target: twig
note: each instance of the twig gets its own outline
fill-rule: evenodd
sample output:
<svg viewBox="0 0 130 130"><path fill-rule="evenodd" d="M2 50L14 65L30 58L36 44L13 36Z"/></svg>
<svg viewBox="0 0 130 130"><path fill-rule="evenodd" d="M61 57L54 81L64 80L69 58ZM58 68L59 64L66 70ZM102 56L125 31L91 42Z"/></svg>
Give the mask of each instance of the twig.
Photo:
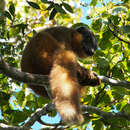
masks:
<svg viewBox="0 0 130 130"><path fill-rule="evenodd" d="M96 106L98 103L100 98L100 94L103 92L106 87L106 85L104 85L104 87L96 94L94 102L94 106Z"/></svg>
<svg viewBox="0 0 130 130"><path fill-rule="evenodd" d="M130 44L130 42L127 41L122 39L114 33L111 29L109 25L108 26L108 27L112 34L117 38L119 38L117 39L126 43Z"/></svg>

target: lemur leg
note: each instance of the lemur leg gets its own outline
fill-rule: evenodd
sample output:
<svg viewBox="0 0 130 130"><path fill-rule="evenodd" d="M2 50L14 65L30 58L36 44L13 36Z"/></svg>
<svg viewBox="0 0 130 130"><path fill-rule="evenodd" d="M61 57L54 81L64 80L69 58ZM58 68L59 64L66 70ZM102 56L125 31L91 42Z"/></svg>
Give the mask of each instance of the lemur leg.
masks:
<svg viewBox="0 0 130 130"><path fill-rule="evenodd" d="M50 74L50 78L51 92L56 108L60 114L64 122L70 123L70 122L79 124L83 122L83 117L81 113L80 104L80 96L79 85L77 79L77 71L76 69L77 65L76 58L75 54L71 51L67 50L59 50L61 51L57 51L54 56L54 61L52 69Z"/></svg>
<svg viewBox="0 0 130 130"><path fill-rule="evenodd" d="M94 86L102 84L101 83L101 81L98 77L96 73L91 71L91 70L83 68L83 67L78 64L77 67L77 73L78 81L81 86L79 87L89 85Z"/></svg>
<svg viewBox="0 0 130 130"><path fill-rule="evenodd" d="M81 96L85 96L86 94L86 87L89 85L93 86L100 85L101 84L101 80L98 78L97 74L93 72L88 69L83 68L83 67L78 64L77 67L77 75L78 81L80 85L79 88L80 86L80 92Z"/></svg>

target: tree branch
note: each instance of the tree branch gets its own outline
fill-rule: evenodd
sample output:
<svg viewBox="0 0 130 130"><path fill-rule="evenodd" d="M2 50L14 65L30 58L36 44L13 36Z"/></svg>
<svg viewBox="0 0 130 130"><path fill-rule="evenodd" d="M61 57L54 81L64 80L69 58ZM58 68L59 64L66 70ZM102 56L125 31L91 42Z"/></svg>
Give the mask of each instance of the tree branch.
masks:
<svg viewBox="0 0 130 130"><path fill-rule="evenodd" d="M86 111L91 112L101 116L102 117L106 119L115 118L123 118L130 121L130 115L128 114L123 113L119 112L116 113L112 112L105 112L100 109L100 108L92 106L83 105L82 108L83 112L84 111L88 110Z"/></svg>
<svg viewBox="0 0 130 130"><path fill-rule="evenodd" d="M22 126L16 127L18 126L12 126L1 123L0 124L0 130L33 130L31 128L21 127Z"/></svg>
<svg viewBox="0 0 130 130"><path fill-rule="evenodd" d="M46 86L49 86L48 77L47 75L41 75L28 73L22 72L13 67L9 66L9 64L5 62L2 58L1 56L0 59L0 72L11 78L16 80L22 82L32 85L36 85L45 87L48 91L48 87ZM130 89L130 82L126 81L122 81L116 80L109 78L108 78L104 76L98 76L101 80L101 81L110 85L122 87L129 89Z"/></svg>
<svg viewBox="0 0 130 130"><path fill-rule="evenodd" d="M43 108L39 108L35 111L36 112L32 114L30 118L24 125L24 127L28 127L32 126L35 122L36 121L43 115L45 115L49 112L53 111L55 109L54 104L50 104L52 103L48 104Z"/></svg>
<svg viewBox="0 0 130 130"><path fill-rule="evenodd" d="M0 57L0 72L7 76L12 78L13 79L18 80L16 81L21 81L25 83L33 85L37 85L44 86L49 85L48 80L48 76L46 75L40 75L28 73L22 72L13 67L12 67L7 63L4 61L2 57Z"/></svg>
<svg viewBox="0 0 130 130"><path fill-rule="evenodd" d="M130 82L126 81L114 80L114 79L103 76L98 76L101 80L101 81L110 85L115 86L123 87L129 89L130 89Z"/></svg>
<svg viewBox="0 0 130 130"><path fill-rule="evenodd" d="M2 123L0 123L0 130L30 130L29 128L37 121L38 121L41 116L47 114L47 113L52 111L56 109L55 108L54 104L49 103L48 105L47 105L43 108L39 108L31 115L29 120L22 126L21 127L9 126ZM88 111L90 113L94 113L102 117L107 120L107 119L114 118L123 118L127 120L130 120L130 115L124 113L118 112L119 113L109 112L105 112L100 109L100 108L92 106L84 105L82 106L81 106L83 111ZM57 124L52 124L49 126L57 126ZM59 124L61 124L60 122Z"/></svg>
<svg viewBox="0 0 130 130"><path fill-rule="evenodd" d="M51 99L49 84L48 80L48 76L46 75L40 75L28 73L22 72L13 67L12 67L7 63L5 62L1 56L0 57L0 72L9 77L10 77L15 80L26 83L29 85L34 85L42 87L43 86L46 90L49 98Z"/></svg>
<svg viewBox="0 0 130 130"><path fill-rule="evenodd" d="M37 120L40 124L48 126L52 126L59 127L57 126L62 125L61 121L60 123L52 123L54 124L50 123L47 123L41 119L41 118L40 116L38 120Z"/></svg>

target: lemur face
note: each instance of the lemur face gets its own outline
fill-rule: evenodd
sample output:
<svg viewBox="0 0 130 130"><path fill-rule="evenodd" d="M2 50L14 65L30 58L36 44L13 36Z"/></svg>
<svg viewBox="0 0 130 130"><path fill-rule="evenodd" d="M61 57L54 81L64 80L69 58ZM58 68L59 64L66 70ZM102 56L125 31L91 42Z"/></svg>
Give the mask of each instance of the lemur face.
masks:
<svg viewBox="0 0 130 130"><path fill-rule="evenodd" d="M76 28L76 31L82 34L83 37L82 44L83 49L86 54L86 55L91 56L92 56L97 48L97 40L92 31L90 30L86 27L80 27Z"/></svg>

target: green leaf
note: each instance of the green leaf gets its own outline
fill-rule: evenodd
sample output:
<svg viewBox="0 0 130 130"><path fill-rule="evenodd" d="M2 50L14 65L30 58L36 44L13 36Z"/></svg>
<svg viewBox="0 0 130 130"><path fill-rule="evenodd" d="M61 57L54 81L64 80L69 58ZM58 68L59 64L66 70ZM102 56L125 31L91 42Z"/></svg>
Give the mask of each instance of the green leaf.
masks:
<svg viewBox="0 0 130 130"><path fill-rule="evenodd" d="M26 96L26 99L29 101L35 101L35 98L33 94L31 92L30 94Z"/></svg>
<svg viewBox="0 0 130 130"><path fill-rule="evenodd" d="M130 114L130 104L128 104L122 109L128 114Z"/></svg>
<svg viewBox="0 0 130 130"><path fill-rule="evenodd" d="M49 116L54 117L56 116L57 112L58 111L54 110L50 113L48 113Z"/></svg>
<svg viewBox="0 0 130 130"><path fill-rule="evenodd" d="M112 13L120 13L122 10L124 13L128 13L126 12L128 11L126 7L122 6L117 6L119 7L115 7L112 11Z"/></svg>
<svg viewBox="0 0 130 130"><path fill-rule="evenodd" d="M73 24L71 28L76 28L82 26L84 26L88 28L90 27L88 25L81 22L79 23Z"/></svg>
<svg viewBox="0 0 130 130"><path fill-rule="evenodd" d="M103 121L97 120L93 121L92 123L94 127L94 130L103 130L104 126L102 122Z"/></svg>
<svg viewBox="0 0 130 130"><path fill-rule="evenodd" d="M43 107L43 105L49 103L50 100L48 98L42 97L40 96L37 100L38 107Z"/></svg>
<svg viewBox="0 0 130 130"><path fill-rule="evenodd" d="M4 24L5 23L4 20L0 19L0 25Z"/></svg>
<svg viewBox="0 0 130 130"><path fill-rule="evenodd" d="M21 30L23 35L24 35L24 30L27 28L28 24L20 23L22 24L18 24L14 26L17 27Z"/></svg>
<svg viewBox="0 0 130 130"><path fill-rule="evenodd" d="M97 64L101 75L106 75L108 70L109 70L109 61L108 60L104 58L100 58L100 60L99 58Z"/></svg>
<svg viewBox="0 0 130 130"><path fill-rule="evenodd" d="M8 30L7 34L7 38L10 39L10 35Z"/></svg>
<svg viewBox="0 0 130 130"><path fill-rule="evenodd" d="M122 127L123 129L122 130L129 130L128 126L129 127L129 124L126 119L123 119L123 118L111 118L107 120L109 124L112 124L111 127L109 127L109 129L106 130L121 130L121 128L120 127ZM119 127L119 126L121 126ZM116 125L115 125L116 124ZM123 128L124 127L124 128Z"/></svg>
<svg viewBox="0 0 130 130"><path fill-rule="evenodd" d="M110 40L111 40L113 36L111 32L108 30L106 31L104 31L103 36L103 37L99 43L99 47L103 50L108 49L112 47L112 44Z"/></svg>
<svg viewBox="0 0 130 130"><path fill-rule="evenodd" d="M125 33L129 33L130 35L130 25L125 25L127 26L123 26L119 29L121 30Z"/></svg>
<svg viewBox="0 0 130 130"><path fill-rule="evenodd" d="M64 9L62 8L63 7L58 4L55 4L54 7L56 10L58 12L62 14L65 14L66 13Z"/></svg>
<svg viewBox="0 0 130 130"><path fill-rule="evenodd" d="M112 76L116 78L120 78L120 79L124 78L123 70L123 66L120 64L115 65L112 69Z"/></svg>
<svg viewBox="0 0 130 130"><path fill-rule="evenodd" d="M9 7L9 11L14 17L15 12L15 8L13 3L11 3L11 5Z"/></svg>
<svg viewBox="0 0 130 130"><path fill-rule="evenodd" d="M40 9L40 7L37 3L29 1L26 2L32 7L36 9Z"/></svg>
<svg viewBox="0 0 130 130"><path fill-rule="evenodd" d="M107 39L106 40L112 39L110 38L113 36L111 32L108 30L107 30L103 32L103 40Z"/></svg>
<svg viewBox="0 0 130 130"><path fill-rule="evenodd" d="M92 19L91 18L90 16L86 16L87 21L88 19Z"/></svg>
<svg viewBox="0 0 130 130"><path fill-rule="evenodd" d="M32 108L36 109L37 105L38 104L34 101L27 101L26 104L26 106L30 108L31 109Z"/></svg>
<svg viewBox="0 0 130 130"><path fill-rule="evenodd" d="M72 7L68 4L63 2L62 4L66 10L72 13L73 13L73 11Z"/></svg>
<svg viewBox="0 0 130 130"><path fill-rule="evenodd" d="M92 104L93 100L94 100L94 96L91 94L92 95L88 95L84 98L84 102L88 104L88 105Z"/></svg>
<svg viewBox="0 0 130 130"><path fill-rule="evenodd" d="M15 111L11 114L13 119L12 118L12 122L17 124L24 121L24 119L25 121L28 116L23 112L18 110L16 111Z"/></svg>
<svg viewBox="0 0 130 130"><path fill-rule="evenodd" d="M48 3L48 0L41 0L41 2L46 3Z"/></svg>
<svg viewBox="0 0 130 130"><path fill-rule="evenodd" d="M0 91L0 106L3 105L9 104L8 103L8 101L10 97L10 95L4 92Z"/></svg>
<svg viewBox="0 0 130 130"><path fill-rule="evenodd" d="M41 0L41 2L51 4L49 3L54 3L54 2L46 0Z"/></svg>
<svg viewBox="0 0 130 130"><path fill-rule="evenodd" d="M25 93L22 91L21 91L17 93L16 96L17 100L19 105L21 106L23 102L25 97Z"/></svg>
<svg viewBox="0 0 130 130"><path fill-rule="evenodd" d="M4 16L11 20L12 22L12 17L10 13L7 11L5 11L4 14Z"/></svg>
<svg viewBox="0 0 130 130"><path fill-rule="evenodd" d="M99 32L102 26L102 19L98 18L100 19L95 19L97 20L93 21L91 25L94 30L98 32Z"/></svg>
<svg viewBox="0 0 130 130"><path fill-rule="evenodd" d="M4 77L4 75L2 74L0 74L0 79L3 79Z"/></svg>
<svg viewBox="0 0 130 130"><path fill-rule="evenodd" d="M109 18L112 22L114 25L118 25L121 19L118 15L111 15Z"/></svg>
<svg viewBox="0 0 130 130"><path fill-rule="evenodd" d="M52 10L50 9L54 8L54 3L51 3L46 10Z"/></svg>
<svg viewBox="0 0 130 130"><path fill-rule="evenodd" d="M107 11L106 12L105 10L102 14L103 19L104 18L110 15L109 14Z"/></svg>
<svg viewBox="0 0 130 130"><path fill-rule="evenodd" d="M97 2L97 0L91 0L90 6L91 5L92 6L96 6Z"/></svg>
<svg viewBox="0 0 130 130"><path fill-rule="evenodd" d="M49 17L49 20L52 20L55 16L57 12L55 8L54 8L51 13Z"/></svg>
<svg viewBox="0 0 130 130"><path fill-rule="evenodd" d="M102 97L99 101L99 103L109 105L110 101L111 103L111 98L110 97L107 93L107 92L104 91L102 94L99 95Z"/></svg>
<svg viewBox="0 0 130 130"><path fill-rule="evenodd" d="M15 27L23 28L27 28L28 25L23 23L15 25Z"/></svg>
<svg viewBox="0 0 130 130"><path fill-rule="evenodd" d="M129 0L123 0L124 4L125 3L129 2Z"/></svg>

